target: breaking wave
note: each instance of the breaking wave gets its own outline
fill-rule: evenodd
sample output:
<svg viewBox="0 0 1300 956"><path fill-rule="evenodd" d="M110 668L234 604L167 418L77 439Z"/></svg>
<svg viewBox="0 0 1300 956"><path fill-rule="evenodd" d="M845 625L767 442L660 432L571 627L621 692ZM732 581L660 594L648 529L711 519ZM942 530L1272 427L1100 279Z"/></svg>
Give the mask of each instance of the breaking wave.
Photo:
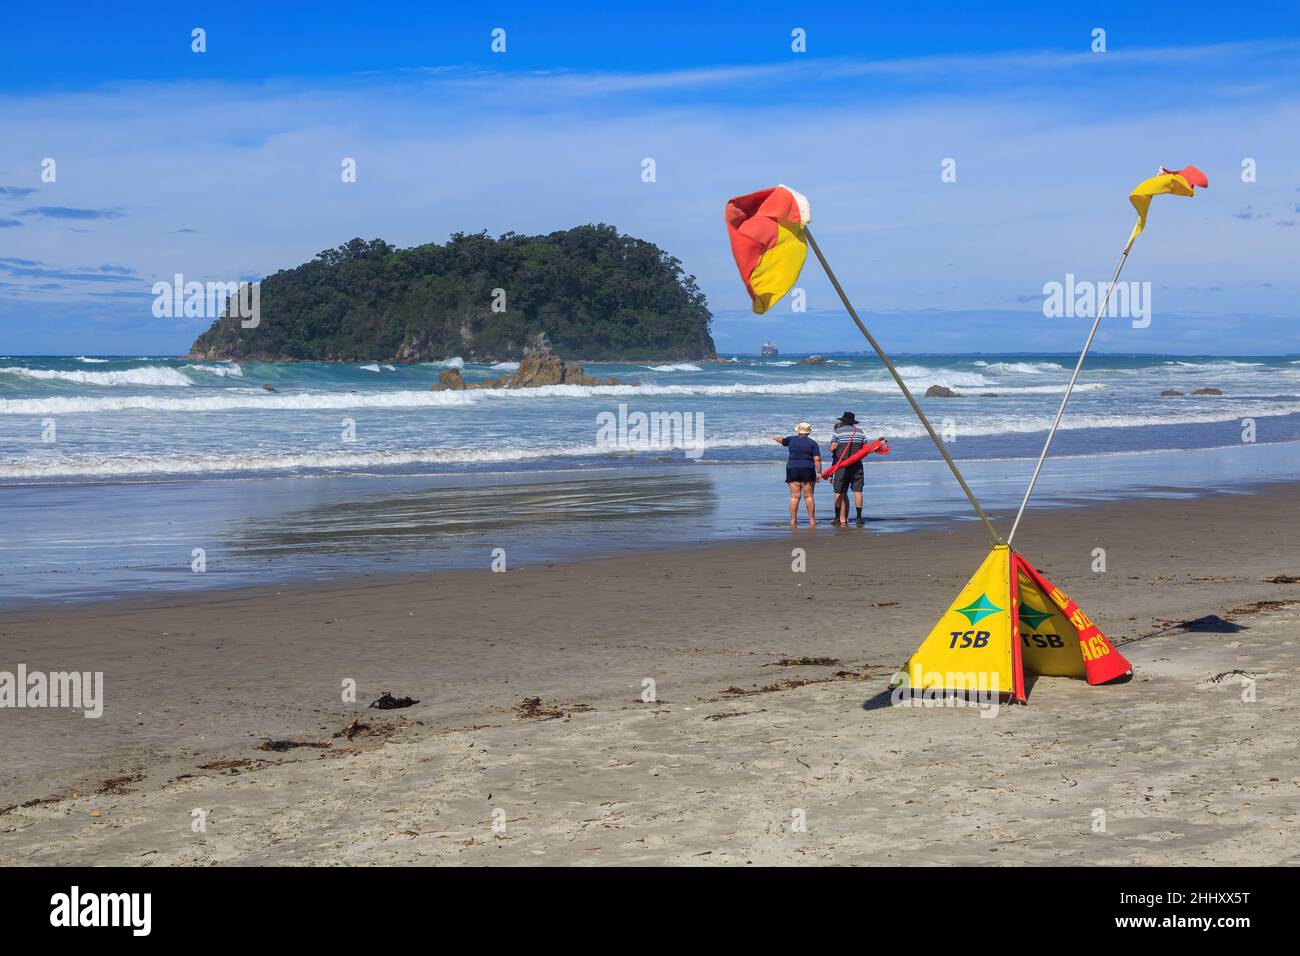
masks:
<svg viewBox="0 0 1300 956"><path fill-rule="evenodd" d="M414 448L388 451L346 451L329 450L255 454L121 455L102 456L69 454L32 455L0 462L0 480L36 480L57 478L258 473L289 473L309 471L358 471L426 466L525 462L553 458L627 458L629 454L659 456L686 451L680 443L648 451L612 450L593 444L493 447ZM1175 424L1204 424L1238 420L1242 413L1259 417L1300 413L1300 402L1263 404L1247 409L1202 412L1173 418L1125 415L1083 415L1065 419L1061 425L1062 430L1099 429L1111 430ZM1049 415L1029 415L968 422L962 425L961 437L999 436L1045 432L1052 421ZM762 449L757 460L771 460L772 443L766 434L748 432L710 436L706 427L704 435L704 458L724 449ZM868 432L884 434L895 440L921 438L926 433L914 419L898 416L871 422ZM828 437L813 435L823 441Z"/></svg>
<svg viewBox="0 0 1300 956"><path fill-rule="evenodd" d="M0 375L10 375L31 380L65 382L85 385L106 386L185 387L194 383L177 369L159 366L148 366L140 368L124 370L96 371L34 369L22 367L0 367Z"/></svg>
<svg viewBox="0 0 1300 956"><path fill-rule="evenodd" d="M183 366L182 369L200 371L222 377L243 377L243 369L237 364L191 364Z"/></svg>
<svg viewBox="0 0 1300 956"><path fill-rule="evenodd" d="M1064 367L1054 362L1001 362L989 363L982 361L976 361L975 365L996 373L1009 373L1032 374L1052 373L1065 371Z"/></svg>
<svg viewBox="0 0 1300 956"><path fill-rule="evenodd" d="M0 399L0 414L67 414L123 411L214 412L229 410L319 410L359 408L411 408L473 405L482 402L528 402L546 399L651 397L808 396L850 393L897 394L893 381L824 379L800 382L714 385L668 385L646 384L609 386L552 385L518 390L484 389L439 392L405 389L386 391L333 392L313 391L272 393L250 388L229 388L185 398L151 395L56 397L32 399ZM999 394L1060 394L1063 385L996 387ZM927 376L912 387L922 389L931 383L954 387L971 387L973 383L960 377ZM1100 383L1085 383L1076 387L1075 392L1099 391L1108 387Z"/></svg>

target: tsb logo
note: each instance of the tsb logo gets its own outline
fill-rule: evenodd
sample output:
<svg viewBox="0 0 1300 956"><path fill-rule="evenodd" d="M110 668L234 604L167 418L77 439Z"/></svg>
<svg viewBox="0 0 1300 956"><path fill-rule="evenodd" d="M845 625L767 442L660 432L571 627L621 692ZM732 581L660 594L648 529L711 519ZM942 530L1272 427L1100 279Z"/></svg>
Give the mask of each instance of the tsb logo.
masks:
<svg viewBox="0 0 1300 956"><path fill-rule="evenodd" d="M1029 634L1021 633L1022 643L1027 647L1048 648L1063 648L1064 644L1063 640L1059 635L1053 634L1041 634L1037 633Z"/></svg>
<svg viewBox="0 0 1300 956"><path fill-rule="evenodd" d="M952 639L949 649L966 648L982 648L986 646L991 635L988 631L979 631L969 630L964 632L958 631L950 632Z"/></svg>

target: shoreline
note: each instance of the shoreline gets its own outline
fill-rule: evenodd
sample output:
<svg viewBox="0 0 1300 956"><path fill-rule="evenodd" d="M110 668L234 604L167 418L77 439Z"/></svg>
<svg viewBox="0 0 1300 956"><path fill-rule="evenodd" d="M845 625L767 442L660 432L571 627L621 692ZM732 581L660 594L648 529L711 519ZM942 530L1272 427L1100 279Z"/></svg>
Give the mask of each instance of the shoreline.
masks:
<svg viewBox="0 0 1300 956"><path fill-rule="evenodd" d="M254 475L11 485L0 504L0 516L16 529L4 547L10 570L0 581L0 602L11 608L72 607L162 593L168 600L190 593L229 593L248 586L296 587L315 581L346 588L350 582L485 566L496 549L506 548L511 568L694 546L698 542L766 542L789 535L780 462L679 461L536 469L347 475ZM1104 502L1267 493L1290 485L1300 465L1300 442L1287 441L1192 450L1060 455L1049 464L1049 479L1031 514L1051 515ZM961 528L974 519L938 460L907 458L874 464L868 469L866 525L847 531L868 540ZM1026 458L962 459L962 469L997 525L1018 508ZM25 517L48 509L60 516L55 527ZM190 563L195 547L203 548L206 574L195 574ZM75 570L67 568L67 549L75 541L83 551ZM114 510L100 509L90 491L113 496ZM829 493L818 494L820 517L829 516Z"/></svg>
<svg viewBox="0 0 1300 956"><path fill-rule="evenodd" d="M1240 494L1114 502L1037 514L1019 542L1038 567L1077 600L1135 665L1134 681L1103 687L1039 677L1025 707L1002 707L997 718L881 706L880 693L987 551L981 531L970 524L893 536L811 535L631 554L584 563L417 574L307 587L267 587L133 602L0 613L4 665L105 672L105 716L95 721L67 711L0 710L12 759L0 779L10 809L0 814L0 858L9 863L410 862L793 862L805 855L834 862L953 861L1000 849L996 862L1228 861L1261 850L1295 859L1294 804L1300 773L1284 714L1300 712L1300 694L1286 676L1300 665L1294 636L1300 587L1268 580L1300 573L1280 528L1294 520L1300 485ZM1022 822L1078 799L1075 837L1048 826L1026 841L985 843L1010 817ZM1089 838L1088 813L1106 805L1133 831L1122 847ZM791 807L806 807L823 835L832 816L837 839L800 845L787 833ZM1204 804L1243 800L1256 809L1216 830ZM976 784L983 835L946 803ZM1257 675L1260 707L1239 704L1231 685L1234 670ZM421 701L401 711L366 708L384 690ZM208 835L190 832L192 808L211 808ZM491 809L504 802L513 830L493 834ZM335 737L358 718L378 736ZM1181 846L1169 833L1194 819L1196 838ZM258 749L268 739L314 744L281 752ZM1108 572L1092 574L1093 548L1107 549ZM807 571L792 572L793 546L806 547ZM778 660L822 657L837 664L781 666ZM1043 766L1088 784L1075 794ZM344 679L357 681L357 703L340 701ZM520 716L520 702L536 696L542 716ZM656 681L656 703L640 701L644 680ZM1155 809L1141 796L1147 786L1165 794Z"/></svg>

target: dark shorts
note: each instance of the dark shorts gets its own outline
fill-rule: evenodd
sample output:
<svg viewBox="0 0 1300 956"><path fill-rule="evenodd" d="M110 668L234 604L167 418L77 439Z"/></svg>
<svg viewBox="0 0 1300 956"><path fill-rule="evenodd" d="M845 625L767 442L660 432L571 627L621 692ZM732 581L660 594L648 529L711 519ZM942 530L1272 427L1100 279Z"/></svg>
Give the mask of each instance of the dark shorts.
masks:
<svg viewBox="0 0 1300 956"><path fill-rule="evenodd" d="M786 483L796 482L805 483L814 483L816 480L816 472L814 468L793 468L787 467L786 472Z"/></svg>
<svg viewBox="0 0 1300 956"><path fill-rule="evenodd" d="M836 471L833 477L833 488L836 493L842 493L847 489L854 491L862 491L864 487L864 469L860 464Z"/></svg>

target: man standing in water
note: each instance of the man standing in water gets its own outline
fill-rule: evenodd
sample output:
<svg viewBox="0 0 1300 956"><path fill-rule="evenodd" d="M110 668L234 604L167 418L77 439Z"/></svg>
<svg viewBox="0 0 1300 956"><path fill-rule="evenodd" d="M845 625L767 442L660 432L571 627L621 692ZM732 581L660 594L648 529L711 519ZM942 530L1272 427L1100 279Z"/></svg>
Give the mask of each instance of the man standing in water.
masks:
<svg viewBox="0 0 1300 956"><path fill-rule="evenodd" d="M856 512L856 522L862 524L864 476L864 467L861 461L849 467L839 470L833 476L835 524L846 527L848 523L848 491L853 490ZM832 464L837 463L843 458L861 450L866 443L865 434L859 426L853 412L845 411L835 425L830 446Z"/></svg>

